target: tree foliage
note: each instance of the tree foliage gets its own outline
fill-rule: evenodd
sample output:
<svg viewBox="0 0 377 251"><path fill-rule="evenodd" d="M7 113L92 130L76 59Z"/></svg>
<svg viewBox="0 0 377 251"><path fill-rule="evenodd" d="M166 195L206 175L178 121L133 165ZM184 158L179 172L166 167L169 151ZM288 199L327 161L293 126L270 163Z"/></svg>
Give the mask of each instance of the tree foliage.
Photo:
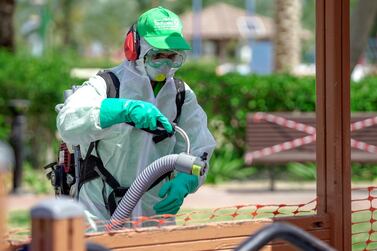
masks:
<svg viewBox="0 0 377 251"><path fill-rule="evenodd" d="M73 49L81 53L85 52L94 40L100 42L104 45L106 51L112 51L121 48L124 36L130 25L136 21L138 16L143 12L158 5L166 7L179 14L192 10L192 0L161 0L157 1L149 0L130 0L126 1L118 0L83 0L79 1L65 0L46 0L44 5L38 5L32 4L32 1L21 0L17 2L16 23L18 42L21 46L25 45L24 37L20 34L21 27L30 17L30 15L41 16L43 11L46 11L46 20L44 20L46 27L45 43L51 51L62 48ZM254 0L255 6L255 13L266 16L273 17L274 9L274 0ZM314 31L314 0L305 0L304 9L303 22L305 27L311 27ZM223 2L242 8L246 8L246 0L223 0ZM215 0L202 0L203 8L219 2Z"/></svg>

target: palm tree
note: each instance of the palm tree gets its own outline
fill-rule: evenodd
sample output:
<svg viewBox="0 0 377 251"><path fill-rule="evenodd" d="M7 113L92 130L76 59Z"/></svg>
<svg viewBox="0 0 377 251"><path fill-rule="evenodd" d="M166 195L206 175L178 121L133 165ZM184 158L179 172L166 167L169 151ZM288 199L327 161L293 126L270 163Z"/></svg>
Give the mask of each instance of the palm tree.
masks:
<svg viewBox="0 0 377 251"><path fill-rule="evenodd" d="M15 4L16 6L15 0L0 0L0 48L4 48L10 51L14 51L14 37L13 20L13 16L15 9Z"/></svg>
<svg viewBox="0 0 377 251"><path fill-rule="evenodd" d="M275 52L275 72L291 72L296 65L300 63L300 52L301 48L300 43L300 37L301 27L300 23L301 7L301 0L276 0L275 11L275 36L274 40Z"/></svg>

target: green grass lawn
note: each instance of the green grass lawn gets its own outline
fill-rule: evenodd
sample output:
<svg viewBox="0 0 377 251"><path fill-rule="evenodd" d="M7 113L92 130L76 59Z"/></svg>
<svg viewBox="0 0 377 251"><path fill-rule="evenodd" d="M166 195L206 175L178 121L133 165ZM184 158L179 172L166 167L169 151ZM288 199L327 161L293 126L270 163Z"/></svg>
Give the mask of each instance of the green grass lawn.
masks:
<svg viewBox="0 0 377 251"><path fill-rule="evenodd" d="M231 215L236 211L233 209L223 209L213 212L215 211L209 209L193 210L183 209L178 213L177 222L178 225L185 225L203 224L211 222L238 220L252 219L251 210L246 209L237 211L238 215ZM362 250L366 247L370 250L377 250L377 242L369 243L368 248L366 242L369 237L369 232L371 228L375 231L377 231L377 222L369 223L373 212L367 211L365 212L361 212L353 213L352 218L352 223L357 223L352 226L352 230L353 236L352 235L353 250ZM13 240L21 240L26 238L30 233L30 220L28 211L13 211L8 216L7 223L8 221L8 228L12 233L11 235ZM258 215L255 216L254 219L260 219L272 216L271 210L260 210ZM370 235L370 239L373 241L377 241L377 232ZM282 216L291 215L290 211L280 210ZM377 219L377 210L373 214L373 219ZM188 216L190 217L190 221L184 221ZM305 214L311 214L314 212L308 212ZM304 213L299 215L304 215Z"/></svg>
<svg viewBox="0 0 377 251"><path fill-rule="evenodd" d="M7 219L8 225L8 227L12 229L17 228L26 228L30 227L30 222L29 211L23 210L16 210L18 211L13 211L9 214Z"/></svg>
<svg viewBox="0 0 377 251"><path fill-rule="evenodd" d="M18 211L13 211L9 214L7 216L7 221L8 229L10 232L10 238L15 241L28 239L26 238L31 235L30 234L31 222L30 220L29 211L23 210L16 210Z"/></svg>
<svg viewBox="0 0 377 251"><path fill-rule="evenodd" d="M210 209L196 209L198 210L183 209L178 212L176 221L178 225L191 225L195 224L225 221L239 220L262 219L270 218L274 217L274 212L277 208L276 206L263 208L256 211L256 209L253 205L253 207L248 207L237 210L234 206L234 208L223 208L218 210ZM276 215L277 217L288 216L292 216L292 208L281 208L278 215ZM306 215L314 214L314 211L308 211L306 212L300 212L299 216ZM188 216L190 220L185 220Z"/></svg>
<svg viewBox="0 0 377 251"><path fill-rule="evenodd" d="M364 250L365 247L368 250L377 250L377 232L369 234L369 231L377 231L377 222L374 222L375 219L377 219L377 212L365 211L360 212L356 212L352 214L352 223L353 221L352 231L353 235L352 236L353 250ZM370 238L371 242L367 247L366 241ZM357 244L361 241L362 243Z"/></svg>

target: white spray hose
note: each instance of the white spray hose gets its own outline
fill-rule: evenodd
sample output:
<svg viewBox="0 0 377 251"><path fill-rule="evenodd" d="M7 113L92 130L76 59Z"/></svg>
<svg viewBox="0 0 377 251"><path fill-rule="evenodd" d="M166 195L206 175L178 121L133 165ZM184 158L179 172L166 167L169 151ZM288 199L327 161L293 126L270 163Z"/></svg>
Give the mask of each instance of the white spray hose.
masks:
<svg viewBox="0 0 377 251"><path fill-rule="evenodd" d="M185 141L186 145L186 150L187 148L186 153L189 154L190 154L190 148L191 150L190 142L189 138L185 131L181 128L177 126L174 127L174 128L176 132L177 132L182 136Z"/></svg>
<svg viewBox="0 0 377 251"><path fill-rule="evenodd" d="M132 184L121 200L118 206L110 219L109 223L106 225L106 229L109 231L119 228L129 219L134 208L142 196L148 189L158 178L167 173L175 170L181 172L183 172L199 176L204 175L207 166L205 159L200 158L189 155L190 151L190 144L189 137L182 128L175 126L174 128L184 139L187 146L186 153L167 155L153 162L145 168Z"/></svg>

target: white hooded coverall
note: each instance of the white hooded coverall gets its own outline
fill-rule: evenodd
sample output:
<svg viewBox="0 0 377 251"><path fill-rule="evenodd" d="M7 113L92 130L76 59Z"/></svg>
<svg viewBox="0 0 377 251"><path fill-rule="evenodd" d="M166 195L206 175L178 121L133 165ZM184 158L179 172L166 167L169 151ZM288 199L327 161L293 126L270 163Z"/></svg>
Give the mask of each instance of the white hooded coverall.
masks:
<svg viewBox="0 0 377 251"><path fill-rule="evenodd" d="M129 187L138 175L150 164L157 159L170 154L184 152L186 146L184 141L180 135L170 137L156 144L152 141L153 135L124 123L114 125L109 128L101 129L99 119L101 102L106 98L106 82L99 76L93 76L87 81L72 95L66 101L57 118L57 128L62 138L67 144L80 145L81 153L85 154L90 143L99 139L98 150L99 154L105 167L123 187ZM155 98L150 81L145 71L144 63L142 58L150 47L142 38L141 43L141 58L134 62L126 61L111 70L119 79L120 83L119 98L140 100L152 103L172 122L176 116L176 89L173 77L175 70L171 70L166 82ZM205 152L211 156L216 144L214 139L207 127L207 116L198 103L194 93L186 83L185 99L178 124L188 134L191 144L191 155L200 156ZM79 201L83 203L93 219L98 220L109 220L110 216L104 205L102 194L104 183L98 178L83 185L79 195ZM158 197L158 193L165 180L147 192L146 192L133 211L132 217L156 215L152 207L162 199ZM106 198L111 192L111 187L106 184ZM199 183L203 184L203 177Z"/></svg>

